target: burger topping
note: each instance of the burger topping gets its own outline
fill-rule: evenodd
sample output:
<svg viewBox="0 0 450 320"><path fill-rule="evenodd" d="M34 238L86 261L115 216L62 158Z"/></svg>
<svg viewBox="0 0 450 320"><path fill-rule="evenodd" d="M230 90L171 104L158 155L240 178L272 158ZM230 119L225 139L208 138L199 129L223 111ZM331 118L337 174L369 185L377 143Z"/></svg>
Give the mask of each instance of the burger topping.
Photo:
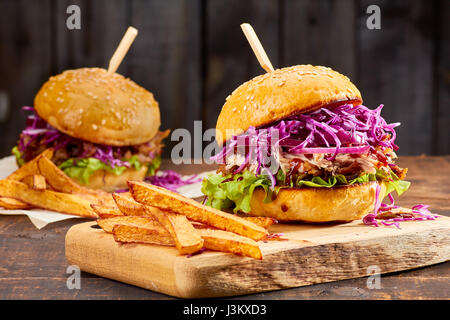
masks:
<svg viewBox="0 0 450 320"><path fill-rule="evenodd" d="M403 169L394 164L398 147L394 143L396 135L394 128L400 123L388 124L380 115L383 105L373 111L361 105L355 106L347 104L332 108L323 108L307 114L296 115L277 122L270 126L259 128L250 127L244 134L232 137L218 155L211 158L221 165L218 172L223 179L219 184L214 183L222 179L212 177L204 180L203 186L204 192L208 197L208 203L218 208L225 205L234 206L235 210L248 212L249 208L241 205L250 199L255 186L265 186L266 192L276 194L279 189L287 187L328 187L380 180L387 181L390 191L395 190L400 194L409 187L409 182L402 181L406 174L407 169ZM246 184L230 188L231 182L235 183L246 180L249 174L256 180ZM247 198L244 202L237 197L237 189L242 198Z"/></svg>
<svg viewBox="0 0 450 320"><path fill-rule="evenodd" d="M54 148L55 152L52 161L62 169L69 176L78 180L82 183L87 183L91 174L98 170L104 170L120 175L127 168L134 167L137 171L145 164L148 168L148 175L152 175L158 169L163 146L162 140L169 135L170 130L160 131L149 141L140 145L121 147L115 147L91 143L80 139L74 138L63 133L54 128L34 113L27 118L27 126L22 132L17 146L13 150L19 165L29 161L34 158L47 148ZM32 107L26 107L23 109L33 111Z"/></svg>

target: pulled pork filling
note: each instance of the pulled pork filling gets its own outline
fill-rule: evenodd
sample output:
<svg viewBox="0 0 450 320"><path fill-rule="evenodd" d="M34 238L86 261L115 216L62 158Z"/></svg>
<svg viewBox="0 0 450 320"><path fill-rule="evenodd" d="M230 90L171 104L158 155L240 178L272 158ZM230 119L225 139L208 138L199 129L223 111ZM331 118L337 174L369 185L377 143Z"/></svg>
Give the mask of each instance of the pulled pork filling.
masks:
<svg viewBox="0 0 450 320"><path fill-rule="evenodd" d="M95 157L95 155L99 153L99 150L111 150L113 158L120 159L125 162L135 156L136 156L138 161L143 164L151 163L154 158L161 155L164 145L161 141L169 135L170 130L165 131L159 131L150 141L143 144L123 147L111 147L98 145L80 140L73 140L62 148L55 150L52 160L55 164L59 165L65 161L72 158L84 158ZM37 154L31 156L32 160Z"/></svg>
<svg viewBox="0 0 450 320"><path fill-rule="evenodd" d="M318 176L325 180L332 176L339 175L345 176L347 180L352 180L366 173L372 174L376 174L378 170L382 170L387 176L391 170L401 179L404 179L408 169L403 169L394 164L394 160L398 156L390 149L385 151L386 154L379 150L375 152L368 152L365 154L338 154L333 161L326 159L331 154L309 154L295 155L285 151L279 153L278 158L280 169L286 176L285 185L289 180L296 179L300 176L307 179ZM218 171L224 175L233 174L242 165L245 160L245 156L233 154L226 158L226 163L219 167ZM257 164L247 164L244 168L257 175Z"/></svg>
<svg viewBox="0 0 450 320"><path fill-rule="evenodd" d="M113 147L95 144L67 136L61 133L61 137L48 143L46 139L45 135L32 136L22 133L18 145L18 149L21 154L21 158L26 162L30 161L44 151L45 149L53 147L55 150L52 160L56 165L60 165L67 160L73 158L84 158L95 157L101 152L111 152L113 158L125 161L130 159L131 157L136 156L138 161L143 164L152 162L155 157L161 155L164 144L161 142L170 134L170 130L160 131L149 141L143 144L123 147Z"/></svg>

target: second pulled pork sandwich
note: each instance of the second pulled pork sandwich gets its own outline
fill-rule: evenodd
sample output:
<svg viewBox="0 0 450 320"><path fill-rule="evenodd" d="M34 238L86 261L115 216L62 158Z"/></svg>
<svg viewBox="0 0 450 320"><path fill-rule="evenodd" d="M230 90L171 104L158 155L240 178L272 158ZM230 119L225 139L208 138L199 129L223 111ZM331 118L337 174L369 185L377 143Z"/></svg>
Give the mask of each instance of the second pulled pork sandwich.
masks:
<svg viewBox="0 0 450 320"><path fill-rule="evenodd" d="M361 218L374 208L376 201L395 190L399 195L408 189L410 183L404 180L407 170L395 165L397 147L394 142L396 137L395 128L399 123L387 124L381 115L382 105L373 110L363 106L360 92L346 76L322 66L300 65L281 69L256 77L237 88L227 99L218 118L216 129L218 142L222 149L213 159L221 165L217 173L203 180L202 191L207 196L206 204L224 210L228 209L256 216L268 216L283 221L325 222L336 221L351 221Z"/></svg>
<svg viewBox="0 0 450 320"><path fill-rule="evenodd" d="M54 148L52 161L76 182L91 188L112 191L127 187L126 180L143 180L146 176L153 175L160 165L160 156L163 147L162 140L169 135L169 129L163 132L159 131L160 123L160 112L158 104L151 93L132 81L116 73L111 73L99 68L82 68L67 71L52 77L44 84L35 97L34 107L24 107L34 113L28 117L26 128L22 131L17 146L13 148L13 153L16 157L19 166L31 160L48 148Z"/></svg>

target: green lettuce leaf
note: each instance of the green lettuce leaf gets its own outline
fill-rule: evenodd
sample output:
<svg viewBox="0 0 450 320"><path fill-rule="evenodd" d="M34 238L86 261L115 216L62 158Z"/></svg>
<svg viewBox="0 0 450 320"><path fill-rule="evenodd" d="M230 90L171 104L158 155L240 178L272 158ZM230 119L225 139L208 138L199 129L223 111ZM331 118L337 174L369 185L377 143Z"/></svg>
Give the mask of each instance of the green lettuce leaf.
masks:
<svg viewBox="0 0 450 320"><path fill-rule="evenodd" d="M90 178L95 171L102 170L112 173L116 175L120 175L128 168L124 166L115 166L114 168L95 158L73 159L73 158L65 161L58 167L63 171L70 177L78 181L83 184L88 184ZM148 165L147 175L154 175L159 167L162 159L158 156ZM139 161L137 156L133 156L127 160L134 169L138 171L142 168L143 164Z"/></svg>
<svg viewBox="0 0 450 320"><path fill-rule="evenodd" d="M151 176L155 175L161 164L161 156L156 156L148 166L147 174L145 175L150 176Z"/></svg>
<svg viewBox="0 0 450 320"><path fill-rule="evenodd" d="M24 163L25 165L25 161L22 157L22 155L18 148L18 146L14 146L16 147L13 147L12 151L11 151L14 156L16 157L16 161L19 167L21 167Z"/></svg>
<svg viewBox="0 0 450 320"><path fill-rule="evenodd" d="M136 171L138 171L142 168L142 164L141 163L138 159L138 157L139 156L135 155L126 161L132 166L130 167L134 167Z"/></svg>
<svg viewBox="0 0 450 320"><path fill-rule="evenodd" d="M74 159L73 158L65 161L58 167L63 171L70 177L77 180L83 184L89 184L89 179L93 173L99 170L102 170L113 173L116 175L122 174L127 168L123 166L116 166L113 168L98 159L94 158Z"/></svg>
<svg viewBox="0 0 450 320"><path fill-rule="evenodd" d="M239 174L223 176L219 174L212 174L202 181L202 191L208 198L206 204L213 207L221 210L231 208L234 206L233 211L236 212L240 211L245 212L250 212L250 202L255 188L261 187L265 190L266 194L265 202L270 201L271 193L270 187L271 183L267 176L262 175L258 176L249 171L245 171Z"/></svg>
<svg viewBox="0 0 450 320"><path fill-rule="evenodd" d="M395 190L400 195L408 189L410 182L400 180L393 172L389 175L384 174L381 170L375 174L367 173L349 181L344 175L337 175L329 177L327 180L317 176L310 179L305 179L305 176L298 176L295 181L286 181L286 176L280 169L276 175L277 185L273 190L270 188L271 182L268 176L264 175L258 176L247 170L239 174L223 176L220 174L212 174L203 180L201 192L207 196L206 204L220 210L233 208L234 213L240 211L247 213L251 210L250 203L254 190L259 187L263 188L266 194L264 202L270 202L274 193L277 194L281 189L291 187L304 187L327 188L342 185L351 185L357 183L362 183L379 180L384 181L387 185L387 194Z"/></svg>
<svg viewBox="0 0 450 320"><path fill-rule="evenodd" d="M386 195L394 191L398 192L397 193L400 197L404 192L408 190L411 184L409 181L402 180L392 171L388 174L380 170L377 170L377 178L385 183L387 188L386 191Z"/></svg>

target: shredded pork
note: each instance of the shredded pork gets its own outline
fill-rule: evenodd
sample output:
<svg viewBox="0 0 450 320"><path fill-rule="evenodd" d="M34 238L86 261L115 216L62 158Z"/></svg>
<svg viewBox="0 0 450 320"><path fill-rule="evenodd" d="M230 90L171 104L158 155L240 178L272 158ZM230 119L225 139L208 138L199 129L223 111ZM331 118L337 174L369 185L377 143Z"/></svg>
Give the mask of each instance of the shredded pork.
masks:
<svg viewBox="0 0 450 320"><path fill-rule="evenodd" d="M278 150L274 159L279 165L281 170L286 174L291 176L306 175L311 177L315 176L319 176L325 179L334 175L343 175L349 179L353 179L363 174L369 173L375 174L379 168L389 174L389 167L402 180L406 175L407 169L403 169L394 164L393 161L397 156L392 150L388 150L385 154L378 150L359 155L355 154L338 154L334 159L330 159L330 154L292 154ZM230 154L226 160L226 164L220 167L218 171L225 174L232 173L244 163L245 157L240 154ZM252 172L256 173L258 166L253 161L245 168Z"/></svg>

